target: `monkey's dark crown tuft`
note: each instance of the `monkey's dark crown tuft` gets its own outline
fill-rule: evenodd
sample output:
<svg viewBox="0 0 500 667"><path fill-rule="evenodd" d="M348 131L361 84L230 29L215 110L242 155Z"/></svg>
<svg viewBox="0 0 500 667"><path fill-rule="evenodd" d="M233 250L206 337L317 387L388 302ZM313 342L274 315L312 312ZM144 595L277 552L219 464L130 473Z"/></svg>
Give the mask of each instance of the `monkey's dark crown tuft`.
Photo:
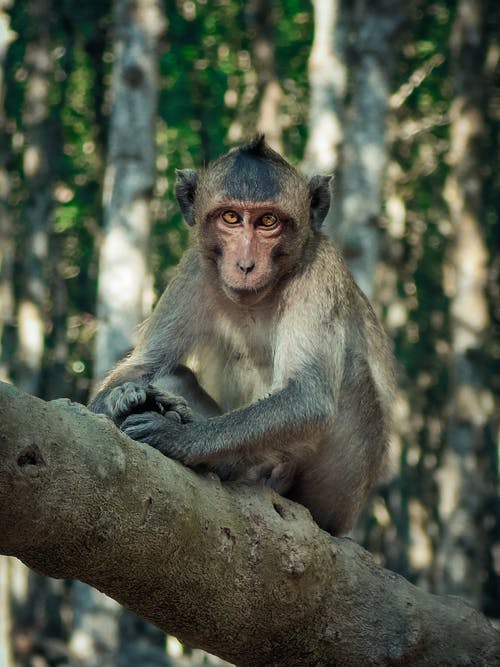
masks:
<svg viewBox="0 0 500 667"><path fill-rule="evenodd" d="M259 133L254 136L247 144L239 148L240 151L245 153L249 155L264 156L269 148L266 143L264 133Z"/></svg>
<svg viewBox="0 0 500 667"><path fill-rule="evenodd" d="M231 151L228 155L235 154L246 157L261 158L268 160L288 169L293 169L289 162L277 152L268 145L265 139L265 136L262 132L254 136L248 143Z"/></svg>
<svg viewBox="0 0 500 667"><path fill-rule="evenodd" d="M302 186L307 189L307 183L295 168L267 144L263 134L258 134L248 143L238 148L234 148L227 153L208 165L202 176L205 184L212 182L210 188L215 189L229 198L234 200L257 201L276 200L286 188L290 190L296 190Z"/></svg>

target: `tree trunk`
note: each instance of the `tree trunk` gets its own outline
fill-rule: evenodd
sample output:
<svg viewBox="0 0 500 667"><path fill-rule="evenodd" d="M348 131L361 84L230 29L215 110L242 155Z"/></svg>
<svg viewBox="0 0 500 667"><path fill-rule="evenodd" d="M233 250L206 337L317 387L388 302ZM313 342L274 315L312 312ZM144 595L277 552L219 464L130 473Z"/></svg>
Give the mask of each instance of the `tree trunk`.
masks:
<svg viewBox="0 0 500 667"><path fill-rule="evenodd" d="M383 184L387 159L385 131L386 116L391 88L391 80L395 54L395 40L404 18L404 3L400 0L377 0L373 2L363 0L353 8L355 33L350 60L352 75L351 103L347 111L341 175L336 190L338 194L334 204L339 210L333 213L337 225L332 234L343 250L357 283L369 298L373 298L376 266L379 254L379 224L381 216Z"/></svg>
<svg viewBox="0 0 500 667"><path fill-rule="evenodd" d="M145 317L151 308L150 279L147 257L150 227L150 215L149 206L154 185L155 165L155 123L158 86L157 67L158 41L166 23L158 0L139 0L133 4L125 0L115 0L114 8L115 24L115 58L112 82L112 107L107 165L105 177L104 194L105 224L100 254L96 344L94 378L98 381L133 345L133 330Z"/></svg>
<svg viewBox="0 0 500 667"><path fill-rule="evenodd" d="M345 57L345 44L347 40L347 26L341 24L345 19L345 14L342 10L341 0L314 0L314 38L309 61L310 102L309 119L309 137L306 147L303 168L307 173L312 175L317 173L332 174L338 166L340 145L343 139L343 111L346 91L347 75ZM331 219L326 220L327 231L331 233Z"/></svg>
<svg viewBox="0 0 500 667"><path fill-rule="evenodd" d="M104 594L80 581L73 582L71 599L73 612L72 630L69 640L69 654L72 662L80 667L116 667L119 641L118 634L118 621L121 608L119 604Z"/></svg>
<svg viewBox="0 0 500 667"><path fill-rule="evenodd" d="M385 665L415 666L436 665L491 667L500 664L500 636L482 615L457 598L439 598L408 584L403 578L380 568L366 552L349 539L336 539L318 528L304 507L286 500L269 489L236 484L223 484L213 476L201 476L148 446L132 441L109 421L65 400L46 403L4 384L0 388L0 553L15 555L39 571L56 577L77 578L90 583L188 644L201 647L243 667L302 667L306 665L354 667Z"/></svg>
<svg viewBox="0 0 500 667"><path fill-rule="evenodd" d="M483 521L486 490L479 462L480 453L484 443L484 429L489 417L490 403L485 392L481 375L479 359L489 319L486 295L488 255L481 227L482 203L482 151L484 136L482 73L484 67L483 2L476 0L460 0L450 42L452 58L454 91L455 95L451 111L452 122L449 155L450 173L446 183L445 194L449 207L453 235L447 270L447 291L451 299L452 353L450 363L450 407L446 454L439 474L440 488L440 511L442 526L438 564L438 591L465 596L473 605L481 607L481 578L476 574L485 570L485 542Z"/></svg>
<svg viewBox="0 0 500 667"><path fill-rule="evenodd" d="M98 324L94 362L94 382L99 382L110 368L133 347L135 329L149 313L152 303L150 274L148 268L148 249L150 230L150 204L155 180L155 140L158 85L157 64L159 40L166 24L159 0L139 0L133 4L126 0L114 0L115 56L112 80L112 106L108 153L104 190L104 233L100 253L97 314ZM75 602L78 612L71 643L74 656L82 645L85 652L79 656L79 663L88 667L146 664L162 667L167 663L164 652L154 652L154 646L138 637L127 611L120 612L115 602L78 582L75 586ZM126 624L130 631L127 636L120 632L120 624Z"/></svg>
<svg viewBox="0 0 500 667"><path fill-rule="evenodd" d="M45 348L45 324L46 318L48 241L52 209L53 153L49 98L53 75L53 60L50 28L52 5L50 0L31 0L27 5L27 12L30 18L26 44L25 58L26 78L23 106L24 150L23 155L23 166L26 201L20 222L20 253L22 270L17 308L17 333L15 371L18 383L25 389L34 393L41 392L42 365ZM31 636L28 643L38 641L42 633L40 626L35 624L32 596L37 584L42 578L37 576L20 563L11 564L9 570L11 586L10 597L15 614L12 619L11 642ZM8 237L6 251L10 256L10 264L5 265L8 271L12 271L14 252L13 231L7 228ZM11 304L12 291L7 298ZM20 659L27 660L24 654Z"/></svg>
<svg viewBox="0 0 500 667"><path fill-rule="evenodd" d="M12 622L11 590L10 587L9 564L10 559L4 556L0 556L0 665L3 667L14 667L12 652L12 630L11 626Z"/></svg>
<svg viewBox="0 0 500 667"><path fill-rule="evenodd" d="M49 122L49 95L53 72L53 66L50 37L50 24L52 9L50 0L31 0L27 7L32 20L33 37L27 43L25 61L27 73L23 115L23 125L25 129L25 143L23 166L27 196L27 201L22 221L22 251L23 267L22 284L18 307L17 381L22 388L31 393L39 393L45 341L45 309L47 296L46 267L48 252L48 239L52 201L51 129Z"/></svg>
<svg viewBox="0 0 500 667"><path fill-rule="evenodd" d="M66 365L69 357L69 352L67 336L68 326L68 296L64 270L63 239L53 233L49 239L50 255L51 259L48 278L50 287L51 301L50 319L51 327L47 343L48 347L47 355L48 359L47 369L44 375L44 398L49 399L70 395L70 384Z"/></svg>
<svg viewBox="0 0 500 667"><path fill-rule="evenodd" d="M257 76L257 82L259 106L257 121L257 131L265 133L267 141L272 148L279 152L283 152L282 135L282 123L280 117L280 106L283 96L283 92L277 74L275 56L276 4L267 0L249 0L246 7L249 31L251 36L252 56Z"/></svg>
<svg viewBox="0 0 500 667"><path fill-rule="evenodd" d="M13 226L8 201L10 189L9 175L7 169L8 147L8 138L5 130L6 120L4 104L5 94L5 60L8 48L14 37L10 29L10 17L8 11L12 4L11 0L0 0L0 380L7 380L10 372L9 352L6 348L6 326L13 326L14 316L13 277L14 253Z"/></svg>

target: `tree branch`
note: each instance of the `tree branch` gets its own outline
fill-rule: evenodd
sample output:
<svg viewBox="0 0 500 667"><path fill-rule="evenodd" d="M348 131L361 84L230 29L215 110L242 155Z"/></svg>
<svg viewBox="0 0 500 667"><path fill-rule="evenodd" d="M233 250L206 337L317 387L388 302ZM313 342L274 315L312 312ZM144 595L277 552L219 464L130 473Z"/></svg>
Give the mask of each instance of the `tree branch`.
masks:
<svg viewBox="0 0 500 667"><path fill-rule="evenodd" d="M0 552L16 556L38 571L54 577L76 578L93 585L189 645L199 646L241 666L368 665L500 665L500 637L485 618L457 598L440 598L415 588L401 577L377 566L368 553L348 539L335 539L315 526L306 509L283 499L270 490L220 482L214 477L203 477L120 433L109 421L63 399L47 403L0 382Z"/></svg>

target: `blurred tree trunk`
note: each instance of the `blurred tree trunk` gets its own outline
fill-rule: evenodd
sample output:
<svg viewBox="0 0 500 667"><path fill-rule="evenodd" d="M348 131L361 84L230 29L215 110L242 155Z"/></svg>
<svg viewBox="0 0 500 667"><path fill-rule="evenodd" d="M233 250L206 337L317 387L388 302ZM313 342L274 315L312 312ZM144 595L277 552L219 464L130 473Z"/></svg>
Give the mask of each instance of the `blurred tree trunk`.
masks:
<svg viewBox="0 0 500 667"><path fill-rule="evenodd" d="M67 287L64 275L64 258L62 248L62 239L53 233L49 239L50 256L51 260L49 268L49 285L51 297L50 323L51 327L48 343L48 362L46 371L44 375L44 395L48 400L70 395L69 379L66 365L69 354L67 335L68 301Z"/></svg>
<svg viewBox="0 0 500 667"><path fill-rule="evenodd" d="M376 265L380 264L379 229L388 158L386 117L392 90L391 81L397 54L397 34L406 16L406 4L401 0L381 0L374 3L361 2L353 5L341 0L314 0L314 41L309 63L310 98L309 133L303 168L308 173L334 173L333 188L333 204L325 223L325 231L340 244L358 283L371 299L374 295ZM399 472L371 498L355 531L355 537L399 572L408 573L408 485L405 447L408 413L401 418L408 400L401 389L397 402L397 428L391 449L391 470ZM384 308L394 301L397 288L397 268L384 265L384 281L377 280L377 305Z"/></svg>
<svg viewBox="0 0 500 667"><path fill-rule="evenodd" d="M11 626L12 622L11 592L9 572L9 562L10 558L6 556L0 556L0 665L3 667L13 667L14 663L12 653L12 630Z"/></svg>
<svg viewBox="0 0 500 667"><path fill-rule="evenodd" d="M500 369L499 341L500 337L500 212L498 204L500 197L499 165L500 161L500 107L499 103L500 83L500 52L499 45L500 23L500 7L496 0L487 0L484 13L485 21L485 60L486 120L489 132L486 141L490 153L496 156L496 160L490 162L482 152L488 175L485 182L484 197L484 209L487 213L488 223L488 247L490 254L490 273L488 291L491 319L488 335L488 366L486 376L488 384L496 398L490 422L490 430L488 436L486 464L491 485L491 492L486 514L489 525L487 531L488 571L483 590L483 611L488 616L500 618L500 496L498 492L500 485L500 468L498 464L500 456Z"/></svg>
<svg viewBox="0 0 500 667"><path fill-rule="evenodd" d="M71 600L73 611L73 623L72 630L69 640L69 653L73 664L83 667L116 667L118 658L118 622L120 611L120 605L116 602L102 593L80 581L74 581L72 585Z"/></svg>
<svg viewBox="0 0 500 667"><path fill-rule="evenodd" d="M46 270L48 242L52 208L51 135L49 104L50 87L53 79L53 64L50 35L51 0L31 0L27 5L27 18L26 45L24 63L26 74L22 118L24 134L23 166L26 203L21 215L19 253L22 271L20 275L17 308L17 334L15 367L16 383L27 391L37 394L41 393L41 379L45 342L45 314L47 294ZM15 590L11 591L11 598L15 614L12 620L12 641L23 641L29 636L26 651L31 651L32 642L40 639L39 630L35 623L35 614L31 599L38 581L43 578L31 573L22 563L15 563L11 572ZM30 658L25 654L20 660ZM7 252L13 251L13 243Z"/></svg>
<svg viewBox="0 0 500 667"><path fill-rule="evenodd" d="M347 10L352 12L353 37L349 57L351 77L350 103L346 111L346 121L342 157L342 168L336 189L337 197L334 207L335 227L332 234L342 248L352 272L358 284L369 298L373 298L376 266L379 255L379 228L382 205L383 185L387 160L386 135L386 116L391 90L391 81L395 59L397 36L405 17L405 3L401 0L363 0Z"/></svg>
<svg viewBox="0 0 500 667"><path fill-rule="evenodd" d="M252 56L257 76L257 83L259 107L257 121L257 131L265 133L267 141L271 147L279 152L283 152L282 135L282 122L280 118L280 104L283 97L283 93L276 70L275 47L276 7L275 3L268 0L248 0L246 10L249 31L251 36Z"/></svg>
<svg viewBox="0 0 500 667"><path fill-rule="evenodd" d="M65 274L66 272L64 249L65 237L52 226L48 240L49 261L46 279L50 296L50 303L48 307L49 328L47 332L46 341L45 367L43 376L44 396L49 400L64 396L71 396L70 377L67 371L67 363L69 355L68 336L68 311L69 301ZM64 110L70 103L67 97L68 85L74 63L74 35L71 28L67 28L66 35L57 34L52 38L56 44L64 44L64 58L60 59L58 64L61 69L59 73L59 102L52 112L54 119L52 135L52 151L59 156L64 155L64 131L61 119L64 115Z"/></svg>
<svg viewBox="0 0 500 667"><path fill-rule="evenodd" d="M51 130L49 122L49 95L53 72L53 64L49 31L52 9L50 0L31 0L28 5L30 37L26 46L25 64L27 73L23 113L23 125L25 132L23 163L27 200L21 223L22 243L22 261L23 269L18 308L17 384L25 390L36 394L40 393L40 383L45 340L45 310L47 294L46 273L50 219L52 206L51 143Z"/></svg>
<svg viewBox="0 0 500 667"><path fill-rule="evenodd" d="M10 183L7 169L8 151L8 137L6 131L6 120L4 104L5 94L5 60L8 48L14 36L10 28L10 17L8 11L11 7L13 0L0 0L0 380L8 380L10 371L9 352L6 348L6 326L12 326L14 319L13 274L14 254L13 224L8 201L10 189Z"/></svg>
<svg viewBox="0 0 500 667"><path fill-rule="evenodd" d="M337 169L339 161L339 151L344 136L343 121L343 111L346 91L347 73L345 58L345 49L347 37L347 26L340 21L345 19L341 0L313 0L314 12L314 38L308 66L310 89L309 136L306 147L303 168L310 175L317 173L331 174ZM331 232L331 220L326 220L327 231Z"/></svg>
<svg viewBox="0 0 500 667"><path fill-rule="evenodd" d="M98 328L96 340L94 379L98 381L132 346L134 329L149 312L151 306L150 283L147 255L150 227L150 206L155 174L155 125L158 85L157 66L158 42L166 23L158 0L139 0L132 4L125 0L114 0L115 56L112 80L112 106L107 164L104 188L104 208L105 212L104 233L100 254L98 298Z"/></svg>
<svg viewBox="0 0 500 667"><path fill-rule="evenodd" d="M151 282L148 267L148 247L150 231L150 204L155 178L155 139L158 86L157 62L160 38L167 24L159 0L138 0L134 4L124 0L114 0L114 62L112 78L112 105L107 163L104 187L104 232L100 253L98 285L97 327L93 381L98 382L115 363L133 346L134 330L151 310ZM158 629L151 627L150 635L156 642L146 641L133 615L99 592L80 582L74 582L75 625L70 643L72 655L79 665L87 667L124 667L142 665L163 667L166 663L165 650L156 650L154 643L164 643L164 636Z"/></svg>
<svg viewBox="0 0 500 667"><path fill-rule="evenodd" d="M450 170L445 189L445 196L448 203L453 234L447 269L447 292L451 299L451 314L450 405L446 452L439 472L440 492L440 514L442 529L438 558L437 591L464 596L476 606L480 608L482 579L485 568L484 506L486 490L479 460L484 446L484 433L492 401L488 399L480 369L480 354L489 322L486 294L488 255L481 226L484 134L483 101L484 44L483 33L483 3L478 0L460 0L450 40L453 73L454 99L451 110L451 133L448 159Z"/></svg>
<svg viewBox="0 0 500 667"><path fill-rule="evenodd" d="M395 56L395 38L405 16L404 0L377 0L373 2L361 1L353 7L340 0L314 0L315 34L309 64L310 97L309 134L303 167L306 172L332 173L336 169L334 185L334 202L324 228L341 246L357 282L369 297L373 297L376 265L378 258L378 226L381 215L383 183L387 158L385 141L386 115L391 89L391 80ZM351 101L346 109L346 95ZM347 82L348 78L351 82L348 91Z"/></svg>

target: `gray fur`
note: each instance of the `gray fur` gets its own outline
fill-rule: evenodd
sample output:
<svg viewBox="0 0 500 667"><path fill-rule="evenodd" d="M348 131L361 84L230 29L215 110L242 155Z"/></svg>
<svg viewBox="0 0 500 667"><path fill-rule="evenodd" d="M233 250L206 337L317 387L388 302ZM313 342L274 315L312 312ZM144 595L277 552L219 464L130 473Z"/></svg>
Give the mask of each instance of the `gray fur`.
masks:
<svg viewBox="0 0 500 667"><path fill-rule="evenodd" d="M321 176L309 183L294 175L302 190L290 195L289 214L295 225L283 242L289 244L293 265L283 264L282 275L270 293L247 306L233 302L221 291L214 262L207 259L207 239L202 231L210 214L210 166L203 178L203 194L196 190L193 203L200 231L144 329L134 352L113 371L89 407L108 414L133 438L153 445L165 454L191 466L215 470L222 478L264 483L308 507L319 525L335 535L350 531L363 502L375 482L385 459L394 386L392 360L385 333L333 245L317 230L327 212L329 180ZM146 401L154 400L164 408L137 411L136 401L144 396ZM177 405L171 391L184 395L193 411L188 413L184 402ZM123 392L130 395L130 413L124 417ZM120 400L110 399L121 384ZM288 180L290 165L282 169ZM281 194L280 207L288 205ZM171 412L183 413L176 420Z"/></svg>

